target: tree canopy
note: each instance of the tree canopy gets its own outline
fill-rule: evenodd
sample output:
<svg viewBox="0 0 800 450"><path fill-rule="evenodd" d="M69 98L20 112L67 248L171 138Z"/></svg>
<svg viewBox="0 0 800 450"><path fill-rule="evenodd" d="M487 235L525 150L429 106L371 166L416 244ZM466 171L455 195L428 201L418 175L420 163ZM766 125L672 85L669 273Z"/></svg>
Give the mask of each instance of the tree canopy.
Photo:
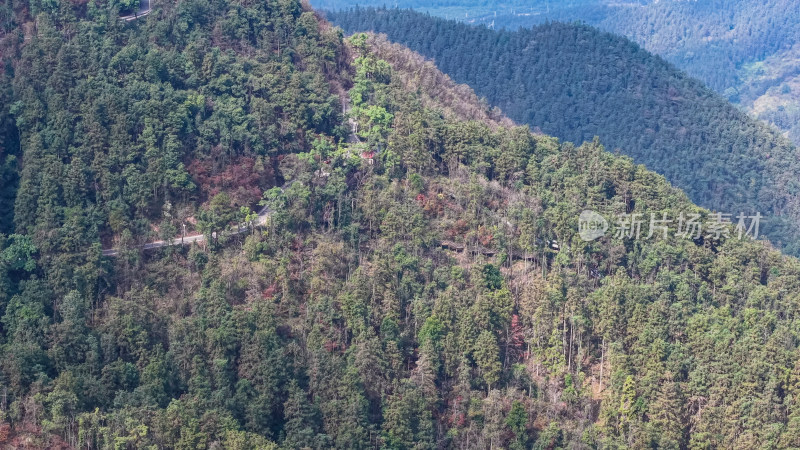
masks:
<svg viewBox="0 0 800 450"><path fill-rule="evenodd" d="M598 138L576 145L515 125L411 51L369 34L348 39L297 1L239 2L187 0L159 5L146 19L120 24L118 4L47 2L15 3L15 27L3 38L12 81L2 108L14 120L2 122L21 138L2 137L21 159L12 233L0 234L0 445L45 448L321 448L794 447L800 444L798 385L800 262L759 241L737 238L732 223L724 234L685 238L672 233L634 240L611 232L590 242L579 236L579 214L590 209L608 218L626 214L714 217L665 180L627 157L607 152ZM271 209L264 228L215 244L143 249L137 244L194 221L201 232L212 232L260 203ZM120 253L104 258L102 249L113 243Z"/></svg>
<svg viewBox="0 0 800 450"><path fill-rule="evenodd" d="M752 118L700 83L627 39L580 24L551 23L517 31L495 31L446 20L407 10L358 8L347 12L328 13L329 18L349 32L371 30L386 34L388 38L430 58L457 82L468 84L511 118L548 134L573 142L589 141L598 135L609 148L632 157L634 161L664 175L672 184L685 190L692 200L704 207L733 214L758 211L770 217L765 231L777 245L794 254L798 252L800 207L796 174L800 170L797 148L785 138L759 121Z"/></svg>

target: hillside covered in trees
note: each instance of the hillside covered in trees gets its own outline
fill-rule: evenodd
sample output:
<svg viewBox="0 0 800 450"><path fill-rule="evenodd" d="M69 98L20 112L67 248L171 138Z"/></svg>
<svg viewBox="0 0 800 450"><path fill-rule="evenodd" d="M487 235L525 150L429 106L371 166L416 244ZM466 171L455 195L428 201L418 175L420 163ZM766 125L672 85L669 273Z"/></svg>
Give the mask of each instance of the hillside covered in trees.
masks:
<svg viewBox="0 0 800 450"><path fill-rule="evenodd" d="M613 7L609 13L588 22L603 29L627 36L701 80L733 102L739 104L754 115L776 126L787 134L796 144L800 144L800 126L797 119L800 115L800 64L797 56L800 43L800 2L789 0L716 0L695 2L675 1L649 2L641 7Z"/></svg>
<svg viewBox="0 0 800 450"><path fill-rule="evenodd" d="M426 12L438 17L453 19L466 24L492 26L496 29L516 30L552 22L582 22L629 38L695 76L720 93L732 88L731 96L739 88L749 86L740 71L746 64L766 61L770 57L784 55L800 42L800 31L797 26L800 15L800 4L791 0L718 0L696 1L672 0L640 0L633 2L622 2L606 0L577 0L555 1L546 0L476 1L437 1L402 0L393 3L380 0L314 0L313 4L322 10L346 10L357 6L372 7L396 6ZM781 58L787 63L796 58Z"/></svg>
<svg viewBox="0 0 800 450"><path fill-rule="evenodd" d="M800 67L797 55L800 42L800 3L792 0L713 0L695 1L673 0L638 0L634 2L622 2L606 0L578 0L556 1L545 0L477 1L431 1L405 0L393 3L380 0L312 0L314 7L330 10L344 10L357 6L410 8L444 18L458 20L466 24L509 29L526 28L554 21L567 23L582 22L629 38L702 81L733 102L740 105L755 116L776 126L787 134L796 144L800 144Z"/></svg>
<svg viewBox="0 0 800 450"><path fill-rule="evenodd" d="M705 223L714 218L659 175L605 150L598 139L577 146L515 125L409 49L361 33L348 39L294 0L244 2L195 0L159 3L147 18L127 24L117 20L120 4L18 1L2 39L5 81L2 99L3 152L16 201L11 229L0 241L0 445L20 448L575 448L800 447L800 262L759 241L738 238L732 226L687 239L672 233L633 240L612 232L588 243L577 235L580 211L591 209L610 219L619 214L697 215ZM187 223L209 236L229 223L243 221L258 203L270 208L268 226L194 245L144 250L138 245L160 236L171 237ZM119 256L103 257L101 249L114 245Z"/></svg>
<svg viewBox="0 0 800 450"><path fill-rule="evenodd" d="M709 208L725 211L762 211L773 218L766 233L790 252L797 253L797 219L800 215L797 174L800 167L797 149L787 140L764 125L741 112L700 83L626 39L585 26L554 23L512 32L487 30L406 10L357 9L344 13L329 13L330 18L349 32L371 30L387 34L389 38L433 59L439 68L459 82L466 83L513 119L549 134L573 142L591 141L597 135L611 149L618 150L666 177L673 184L685 190L695 202Z"/></svg>

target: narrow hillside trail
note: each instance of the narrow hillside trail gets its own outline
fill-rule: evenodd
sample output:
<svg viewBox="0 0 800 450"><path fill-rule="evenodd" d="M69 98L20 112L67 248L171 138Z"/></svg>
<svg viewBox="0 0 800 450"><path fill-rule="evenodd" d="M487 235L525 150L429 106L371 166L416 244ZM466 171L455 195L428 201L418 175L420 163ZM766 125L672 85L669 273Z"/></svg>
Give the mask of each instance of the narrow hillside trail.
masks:
<svg viewBox="0 0 800 450"><path fill-rule="evenodd" d="M143 250L147 250L177 245L191 245L192 243L205 241L206 237L204 234L190 236L178 237L168 241L163 240L159 240L146 243L138 247ZM227 235L237 235L249 230L253 227L259 227L263 225L267 222L270 211L266 205L258 213L257 218L254 223L250 224L239 223L233 228L222 232ZM118 249L112 248L102 250L102 256L118 256L119 252ZM216 239L216 232L213 232L211 237Z"/></svg>
<svg viewBox="0 0 800 450"><path fill-rule="evenodd" d="M362 142L358 135L358 123L353 117L349 117L349 114L352 108L351 100L346 92L340 96L342 107L343 116L347 117L348 124L350 127L350 133L347 138L347 144L358 144Z"/></svg>
<svg viewBox="0 0 800 450"><path fill-rule="evenodd" d="M147 16L152 12L151 3L152 0L141 0L140 2L139 9L131 15L125 16L120 17L120 20L129 21L135 20L141 17Z"/></svg>

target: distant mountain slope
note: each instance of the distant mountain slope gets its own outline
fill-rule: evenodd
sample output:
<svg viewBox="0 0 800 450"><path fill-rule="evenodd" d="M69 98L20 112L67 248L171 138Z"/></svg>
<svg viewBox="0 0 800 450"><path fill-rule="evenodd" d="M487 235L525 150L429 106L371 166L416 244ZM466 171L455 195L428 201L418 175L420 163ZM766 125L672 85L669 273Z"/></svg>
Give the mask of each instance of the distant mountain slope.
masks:
<svg viewBox="0 0 800 450"><path fill-rule="evenodd" d="M440 17L458 20L468 24L484 25L510 29L533 26L552 21L574 22L579 21L628 37L701 79L714 89L722 92L728 88L737 88L743 80L737 71L743 64L762 61L791 47L800 41L800 29L796 26L800 18L800 3L792 0L717 0L695 1L671 0L641 0L634 2L618 2L607 0L578 0L574 1L522 0L492 2L480 1L467 1L459 2L406 0L389 4L403 8L411 8ZM315 6L325 9L346 9L358 6L380 7L388 4L380 0L314 0Z"/></svg>
<svg viewBox="0 0 800 450"><path fill-rule="evenodd" d="M796 26L800 18L800 2L792 0L727 0L685 1L650 1L645 5L619 4L603 17L587 21L603 29L627 36L651 51L660 55L701 79L714 89L721 92L728 88L736 88L742 82L736 70L745 63L759 61L789 48L800 39L800 29Z"/></svg>
<svg viewBox="0 0 800 450"><path fill-rule="evenodd" d="M796 78L800 71L800 60L797 56L800 45L800 2L792 0L717 0L693 2L673 1L650 2L645 6L620 5L587 22L606 30L625 35L700 79L732 101L741 105L757 117L776 126L785 132L796 144L800 144L800 87ZM572 15L571 20L577 19L579 15Z"/></svg>
<svg viewBox="0 0 800 450"><path fill-rule="evenodd" d="M618 2L607 0L550 1L546 0L477 1L469 0L460 2L407 0L391 3L401 8L410 8L444 18L458 20L468 24L510 29L533 26L551 21L571 22L580 21L607 31L626 36L701 80L733 102L741 105L757 117L776 126L786 133L796 144L800 143L800 88L794 76L800 72L800 60L792 48L800 45L800 2L792 0L714 0L694 1L672 0L639 0L635 2ZM359 5L380 7L388 3L378 0L312 0L315 6L327 9L345 9Z"/></svg>
<svg viewBox="0 0 800 450"><path fill-rule="evenodd" d="M798 150L786 139L740 111L705 86L629 40L582 25L550 24L513 32L477 28L405 10L359 9L346 13L331 13L329 17L348 32L374 30L433 59L438 67L458 81L469 85L513 119L569 141L582 142L598 136L612 148L617 148L649 168L663 174L674 184L686 190L694 201L706 207L729 211L760 211L767 215L784 217L772 221L770 232L773 240L785 243L795 241L787 227L798 215Z"/></svg>

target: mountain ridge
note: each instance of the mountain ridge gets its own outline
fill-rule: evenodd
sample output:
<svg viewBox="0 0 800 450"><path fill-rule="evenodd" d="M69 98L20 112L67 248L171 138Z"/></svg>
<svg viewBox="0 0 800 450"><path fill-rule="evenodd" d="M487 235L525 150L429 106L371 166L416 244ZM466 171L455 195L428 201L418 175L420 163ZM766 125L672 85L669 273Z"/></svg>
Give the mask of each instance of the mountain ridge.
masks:
<svg viewBox="0 0 800 450"><path fill-rule="evenodd" d="M798 3L788 0L769 0L758 2L747 0L719 0L699 2L674 1L612 2L601 0L558 2L541 1L525 2L422 2L411 0L395 4L466 24L513 30L536 26L551 21L567 23L582 22L632 39L648 50L659 55L697 78L734 103L747 110L754 116L780 129L796 144L800 144L800 132L797 125L799 88L794 77L784 78L786 68L797 72L797 60L792 49L800 40L795 24L800 17ZM384 3L376 1L361 2L317 0L313 3L320 8L336 11L356 7L386 7Z"/></svg>
<svg viewBox="0 0 800 450"><path fill-rule="evenodd" d="M791 253L797 252L795 225L799 210L797 181L794 176L798 168L798 151L787 139L737 109L705 86L628 40L587 26L555 23L513 32L476 28L410 11L361 9L348 13L329 13L330 18L350 32L374 30L433 59L441 69L460 82L469 84L513 119L568 141L584 143L599 135L603 142L664 175L673 183L687 191L692 199L706 207L732 213L762 209L762 213L774 217L769 236ZM474 52L471 58L460 57L466 52Z"/></svg>

